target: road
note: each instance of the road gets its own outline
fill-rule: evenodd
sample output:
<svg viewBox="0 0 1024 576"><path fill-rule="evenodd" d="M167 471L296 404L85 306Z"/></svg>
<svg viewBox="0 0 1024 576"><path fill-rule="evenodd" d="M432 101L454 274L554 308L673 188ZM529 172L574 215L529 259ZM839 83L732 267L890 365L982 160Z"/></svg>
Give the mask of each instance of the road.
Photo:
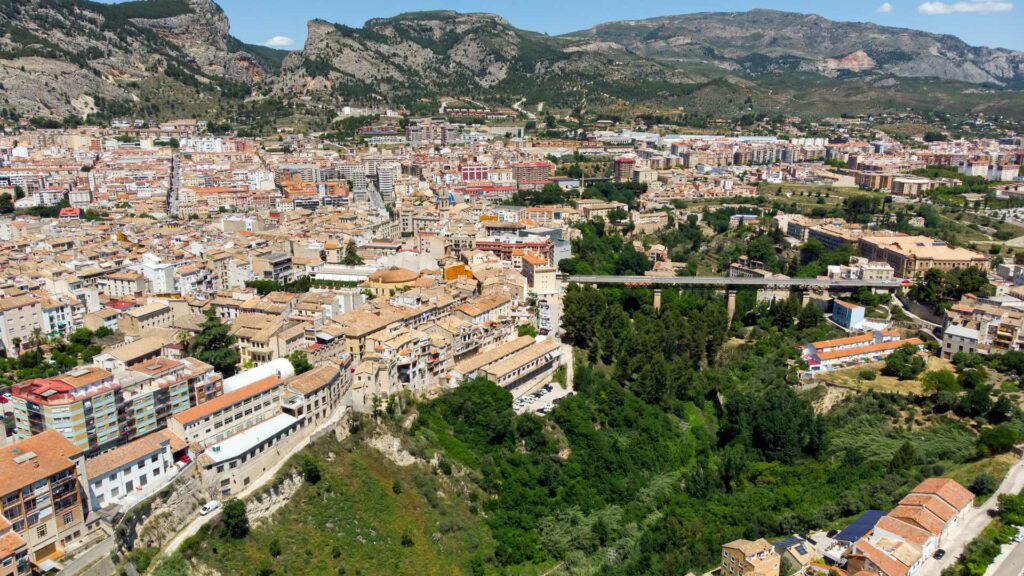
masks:
<svg viewBox="0 0 1024 576"><path fill-rule="evenodd" d="M96 573L95 570L88 570L104 559L110 556L114 550L115 544L115 540L114 536L110 536L64 564L63 570L60 571L61 576L72 576L84 573Z"/></svg>
<svg viewBox="0 0 1024 576"><path fill-rule="evenodd" d="M997 558L994 563L995 571L991 573L991 576L1020 576L1024 571L1024 544L1019 543L1013 545L1009 553L1001 559ZM986 571L986 576L990 573Z"/></svg>
<svg viewBox="0 0 1024 576"><path fill-rule="evenodd" d="M771 279L761 278L710 276L679 277L629 276L573 275L568 277L568 281L580 284L659 285L702 286L726 288L755 287L843 289L874 288L894 290L902 287L902 280L854 280L847 279L835 280L811 278L804 279L798 278Z"/></svg>
<svg viewBox="0 0 1024 576"><path fill-rule="evenodd" d="M947 553L940 561L930 557L923 563L918 573L929 576L941 574L945 569L954 564L957 558L961 555L966 544L975 539L992 520L989 512L997 508L998 496L1002 494L1018 494L1024 487L1024 460L1018 460L1011 468L995 493L980 506L968 511L961 525L950 534L946 541L942 543L942 547Z"/></svg>
<svg viewBox="0 0 1024 576"><path fill-rule="evenodd" d="M524 98L511 105L513 109L527 116L531 120L536 120L536 115L526 110L522 106L526 99Z"/></svg>

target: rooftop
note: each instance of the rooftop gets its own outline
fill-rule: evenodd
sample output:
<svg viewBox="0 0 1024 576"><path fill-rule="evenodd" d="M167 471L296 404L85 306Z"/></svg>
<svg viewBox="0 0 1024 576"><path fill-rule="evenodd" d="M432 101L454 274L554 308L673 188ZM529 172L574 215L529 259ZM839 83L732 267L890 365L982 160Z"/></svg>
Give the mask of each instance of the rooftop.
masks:
<svg viewBox="0 0 1024 576"><path fill-rule="evenodd" d="M34 436L13 443L0 449L0 495L5 495L40 480L46 479L59 472L76 466L72 459L79 456L84 452L57 431L51 429Z"/></svg>

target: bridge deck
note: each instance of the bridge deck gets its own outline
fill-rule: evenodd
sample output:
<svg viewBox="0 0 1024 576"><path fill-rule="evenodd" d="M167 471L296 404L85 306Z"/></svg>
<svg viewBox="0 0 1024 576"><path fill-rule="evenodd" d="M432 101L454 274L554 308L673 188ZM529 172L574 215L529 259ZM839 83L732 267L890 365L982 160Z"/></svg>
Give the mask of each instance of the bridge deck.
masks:
<svg viewBox="0 0 1024 576"><path fill-rule="evenodd" d="M581 284L609 284L632 285L673 286L699 286L723 288L760 287L818 289L848 289L871 288L894 290L902 286L902 280L840 280L795 278L781 279L706 276L684 277L617 276L573 275L568 277L569 282Z"/></svg>

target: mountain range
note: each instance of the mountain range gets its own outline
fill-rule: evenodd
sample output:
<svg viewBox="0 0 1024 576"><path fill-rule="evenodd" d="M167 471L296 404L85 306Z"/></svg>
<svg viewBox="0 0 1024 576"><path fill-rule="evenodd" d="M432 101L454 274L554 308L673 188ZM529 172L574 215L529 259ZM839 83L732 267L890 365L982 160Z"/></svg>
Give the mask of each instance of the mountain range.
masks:
<svg viewBox="0 0 1024 576"><path fill-rule="evenodd" d="M107 5L86 0L0 0L0 107L25 115L80 116L92 113L215 116L244 101L278 100L317 106L377 102L429 110L439 99L458 98L491 104L545 104L548 109L679 111L724 116L752 111L825 115L905 109L938 110L961 114L988 113L1024 117L1024 52L970 46L955 37L863 23L837 22L813 15L764 10L735 13L703 13L607 23L558 37L522 30L497 15L446 11L418 12L371 20L359 29L317 19L309 22L304 48L290 52L247 44L230 35L228 17L213 0L143 0Z"/></svg>

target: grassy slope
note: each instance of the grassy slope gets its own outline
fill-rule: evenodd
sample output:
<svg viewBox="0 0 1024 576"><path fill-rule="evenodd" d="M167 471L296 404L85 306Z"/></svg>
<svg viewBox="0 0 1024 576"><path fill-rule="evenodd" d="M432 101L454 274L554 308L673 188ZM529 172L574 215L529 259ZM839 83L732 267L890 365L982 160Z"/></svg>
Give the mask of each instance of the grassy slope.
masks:
<svg viewBox="0 0 1024 576"><path fill-rule="evenodd" d="M204 535L195 551L195 558L225 574L247 573L250 567L270 567L278 574L313 575L342 573L338 566L344 566L346 574L383 575L406 574L429 575L470 574L470 557L494 547L481 518L469 512L469 503L460 496L438 496L433 508L417 486L436 489L433 474L420 466L398 467L373 449L348 443L340 444L328 436L309 449L323 459L331 452L337 457L331 462L321 460L323 478L316 486L305 484L292 500L275 514L272 523L265 523L254 529L248 538L238 541ZM277 539L282 553L276 559L269 553L270 543ZM393 485L396 480L402 485L401 494L393 494ZM412 546L402 545L405 534L412 538ZM436 543L431 537L436 533L443 535Z"/></svg>

